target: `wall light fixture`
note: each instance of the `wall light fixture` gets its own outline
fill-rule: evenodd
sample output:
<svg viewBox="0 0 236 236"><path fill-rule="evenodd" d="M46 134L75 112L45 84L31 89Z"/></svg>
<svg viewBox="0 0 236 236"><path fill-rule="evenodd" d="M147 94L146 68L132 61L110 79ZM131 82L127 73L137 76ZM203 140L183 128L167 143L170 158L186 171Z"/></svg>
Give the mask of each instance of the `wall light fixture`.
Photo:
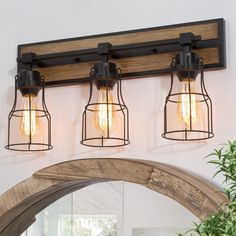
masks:
<svg viewBox="0 0 236 236"><path fill-rule="evenodd" d="M121 72L114 63L108 62L110 52L109 52L112 45L108 43L98 44L98 53L101 57L101 61L95 64L91 69L90 82L90 94L88 104L87 104L83 113L82 126L82 137L81 144L94 147L110 147L123 146L129 144L129 117L128 110L123 99L121 83Z"/></svg>
<svg viewBox="0 0 236 236"><path fill-rule="evenodd" d="M200 58L198 54L191 50L195 48L196 44L200 39L200 37L196 37L191 33L182 33L179 42L184 49L174 57L171 64L171 87L165 103L164 112L164 132L162 136L167 139L185 141L192 141L208 139L213 137L212 110L212 102L206 90L204 82L204 69L203 58Z"/></svg>
<svg viewBox="0 0 236 236"><path fill-rule="evenodd" d="M129 144L129 113L122 96L121 83L122 79L131 79L162 75L171 74L171 88L167 97L164 110L164 132L162 136L168 139L186 141L201 140L213 137L212 112L212 103L204 85L204 71L222 69L226 67L225 56L225 35L224 18L210 20L129 31L68 39L20 45L18 47L18 74L16 78L16 96L13 108L9 116L8 144L6 148L14 150L51 150L51 120L44 100L44 82L46 87L61 86L84 83L90 83L90 91L89 100L84 110L82 122L82 135L81 144L96 147L102 147L121 146ZM20 108L16 108L18 101L18 90L25 101L24 106ZM41 108L37 107L34 102L39 95L39 91L42 91L41 102ZM41 119L45 119L46 129L42 129L40 122ZM19 120L15 128L12 127L13 119ZM46 142L36 136L42 133L48 135L43 135ZM19 141L22 137L25 141ZM45 80L40 74L45 76Z"/></svg>
<svg viewBox="0 0 236 236"><path fill-rule="evenodd" d="M46 106L45 99L44 83L44 78L39 71L33 70L32 71L31 64L34 55L30 53L28 54L24 54L24 57L22 57L22 61L27 65L25 69L20 71L19 72L15 79L15 97L13 106L9 114L8 119L8 142L6 148L11 150L18 151L44 151L52 149L51 140L51 117Z"/></svg>

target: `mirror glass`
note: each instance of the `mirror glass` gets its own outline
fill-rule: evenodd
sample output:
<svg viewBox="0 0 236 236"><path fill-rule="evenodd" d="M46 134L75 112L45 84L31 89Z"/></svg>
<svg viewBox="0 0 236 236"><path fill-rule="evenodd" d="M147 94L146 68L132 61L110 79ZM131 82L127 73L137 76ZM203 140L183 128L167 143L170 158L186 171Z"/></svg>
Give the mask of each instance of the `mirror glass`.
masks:
<svg viewBox="0 0 236 236"><path fill-rule="evenodd" d="M165 196L139 185L118 181L114 182L110 182L95 184L79 190L60 199L45 209L36 216L36 222L21 236L114 236L152 236L156 235L165 236L172 236L193 226L193 221L197 222L198 220L194 215L181 205L175 201Z"/></svg>

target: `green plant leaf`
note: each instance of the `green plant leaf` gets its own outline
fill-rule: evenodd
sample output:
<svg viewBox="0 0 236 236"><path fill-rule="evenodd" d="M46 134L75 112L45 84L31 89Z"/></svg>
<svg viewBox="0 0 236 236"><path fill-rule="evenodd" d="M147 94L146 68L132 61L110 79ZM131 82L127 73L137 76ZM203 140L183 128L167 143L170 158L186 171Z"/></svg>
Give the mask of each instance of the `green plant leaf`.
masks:
<svg viewBox="0 0 236 236"><path fill-rule="evenodd" d="M193 232L194 235L203 236L236 236L236 141L228 141L219 149L214 149L214 152L206 156L205 158L215 158L207 162L216 166L216 170L213 176L214 177L219 174L223 174L224 178L223 182L227 184L227 186L224 191L228 197L229 201L228 203L222 205L218 212L214 214L209 216L200 223L194 223L194 228L184 234L179 234L179 236L191 236Z"/></svg>

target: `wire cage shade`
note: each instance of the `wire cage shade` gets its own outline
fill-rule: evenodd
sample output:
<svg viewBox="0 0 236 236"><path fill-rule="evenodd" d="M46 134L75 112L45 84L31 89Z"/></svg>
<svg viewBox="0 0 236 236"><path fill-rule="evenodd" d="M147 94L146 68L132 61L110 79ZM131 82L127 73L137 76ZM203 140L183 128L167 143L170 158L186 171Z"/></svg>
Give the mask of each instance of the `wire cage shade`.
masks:
<svg viewBox="0 0 236 236"><path fill-rule="evenodd" d="M82 116L82 137L81 144L93 147L111 147L124 146L129 144L129 114L128 109L123 99L121 85L121 74L119 69L117 69L115 64L107 62L102 62L97 64L91 69L90 78L90 94L89 99Z"/></svg>
<svg viewBox="0 0 236 236"><path fill-rule="evenodd" d="M167 139L181 141L197 141L211 138L215 135L213 133L212 110L212 102L206 90L204 82L204 66L203 59L198 57L195 53L188 53L187 57L193 57L191 58L180 62L178 57L173 59L171 66L172 70L171 75L171 88L166 98L164 110L164 130L162 137ZM179 65L184 62L187 64Z"/></svg>
<svg viewBox="0 0 236 236"><path fill-rule="evenodd" d="M46 106L45 100L44 81L44 77L40 75L39 71L29 70L19 72L15 79L15 97L13 106L9 114L8 119L8 142L5 148L16 151L44 151L52 149L51 140L51 117Z"/></svg>

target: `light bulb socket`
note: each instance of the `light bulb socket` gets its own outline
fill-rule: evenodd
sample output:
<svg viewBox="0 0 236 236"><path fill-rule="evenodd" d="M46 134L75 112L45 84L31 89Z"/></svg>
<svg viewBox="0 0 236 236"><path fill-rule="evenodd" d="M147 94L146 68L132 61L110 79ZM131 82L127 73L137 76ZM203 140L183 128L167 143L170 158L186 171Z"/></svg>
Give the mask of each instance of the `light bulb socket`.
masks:
<svg viewBox="0 0 236 236"><path fill-rule="evenodd" d="M41 75L39 71L31 70L21 70L18 74L16 82L16 86L18 90L19 89L23 97L30 94L36 96L37 96L40 90L42 89L43 85L42 79Z"/></svg>
<svg viewBox="0 0 236 236"><path fill-rule="evenodd" d="M95 83L98 90L101 88L107 88L113 89L114 85L118 82L119 77L118 76L117 68L116 64L109 62L100 62L94 65L94 74L93 78L94 82Z"/></svg>
<svg viewBox="0 0 236 236"><path fill-rule="evenodd" d="M191 80L195 80L197 76L201 70L201 65L200 63L198 54L197 54L193 52L187 52L183 51L176 55L175 60L175 65L174 69L180 81Z"/></svg>

